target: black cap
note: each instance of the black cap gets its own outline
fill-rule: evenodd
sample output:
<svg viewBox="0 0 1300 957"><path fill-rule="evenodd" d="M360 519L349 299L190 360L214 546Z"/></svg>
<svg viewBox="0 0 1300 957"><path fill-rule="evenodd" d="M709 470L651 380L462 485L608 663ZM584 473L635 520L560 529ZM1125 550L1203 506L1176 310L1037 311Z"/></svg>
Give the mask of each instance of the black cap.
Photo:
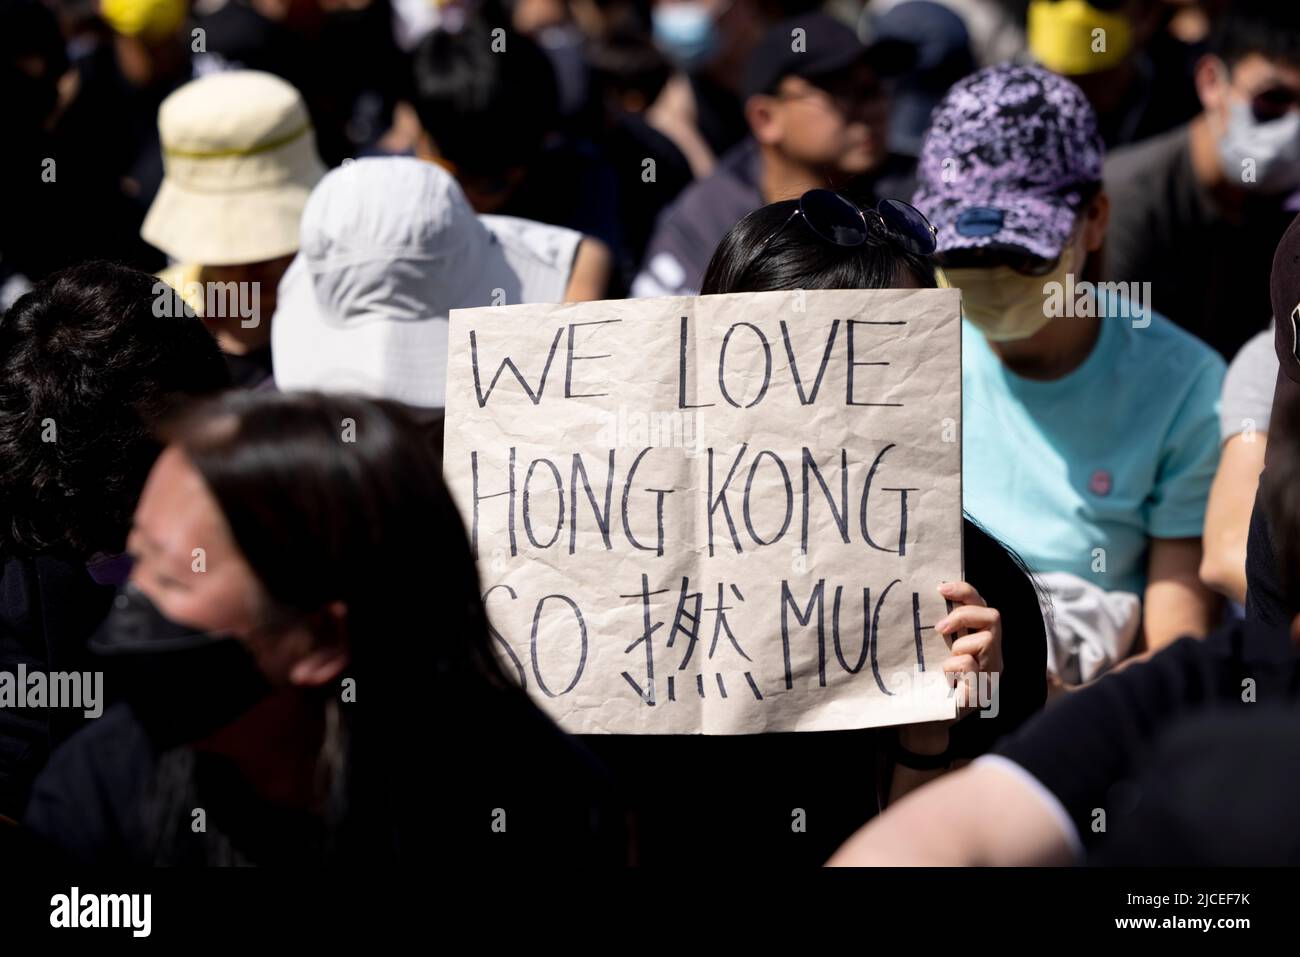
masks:
<svg viewBox="0 0 1300 957"><path fill-rule="evenodd" d="M768 29L756 46L746 66L742 91L744 97L773 93L785 76L797 76L810 80L845 69L859 62L869 63L883 76L895 75L906 71L916 59L916 49L908 43L895 39L884 39L867 46L862 43L852 29L833 17L818 12L788 19Z"/></svg>
<svg viewBox="0 0 1300 957"><path fill-rule="evenodd" d="M1277 246L1271 269L1271 300L1275 324L1275 346L1281 369L1291 383L1300 383L1300 215L1291 224Z"/></svg>

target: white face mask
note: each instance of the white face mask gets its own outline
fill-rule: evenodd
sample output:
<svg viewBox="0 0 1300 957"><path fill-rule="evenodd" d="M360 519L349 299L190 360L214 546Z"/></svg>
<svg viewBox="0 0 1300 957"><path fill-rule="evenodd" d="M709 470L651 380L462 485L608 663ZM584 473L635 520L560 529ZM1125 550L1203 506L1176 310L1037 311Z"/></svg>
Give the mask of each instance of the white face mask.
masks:
<svg viewBox="0 0 1300 957"><path fill-rule="evenodd" d="M1229 180L1251 190L1267 194L1286 193L1300 186L1300 112L1293 110L1279 118L1265 122L1258 122L1248 104L1235 100L1230 103L1228 126L1219 143L1220 157Z"/></svg>

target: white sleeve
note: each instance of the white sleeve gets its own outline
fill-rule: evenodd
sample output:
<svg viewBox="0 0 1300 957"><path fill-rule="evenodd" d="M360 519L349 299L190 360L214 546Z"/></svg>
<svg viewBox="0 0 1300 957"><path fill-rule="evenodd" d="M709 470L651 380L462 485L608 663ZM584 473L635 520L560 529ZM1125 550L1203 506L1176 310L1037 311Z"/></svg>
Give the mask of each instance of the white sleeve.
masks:
<svg viewBox="0 0 1300 957"><path fill-rule="evenodd" d="M1018 779L1033 793L1056 822L1060 831L1070 848L1073 859L1080 863L1084 857L1084 848L1076 827L1070 815L1057 796L1021 765L1004 756L996 754L986 754L978 757L971 765L995 769Z"/></svg>

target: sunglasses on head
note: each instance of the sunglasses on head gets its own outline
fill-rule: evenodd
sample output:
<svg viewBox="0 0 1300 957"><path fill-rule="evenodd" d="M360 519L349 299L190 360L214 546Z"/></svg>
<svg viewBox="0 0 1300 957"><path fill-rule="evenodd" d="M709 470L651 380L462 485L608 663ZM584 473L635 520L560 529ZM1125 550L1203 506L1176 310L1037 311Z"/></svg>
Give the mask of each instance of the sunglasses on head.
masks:
<svg viewBox="0 0 1300 957"><path fill-rule="evenodd" d="M932 255L937 247L937 231L919 210L904 202L889 199L881 200L874 208L862 209L845 197L831 190L818 188L805 192L788 218L764 243L764 249L796 218L802 218L806 225L821 239L838 246L851 248L865 244L874 237L888 241L909 252L919 255Z"/></svg>

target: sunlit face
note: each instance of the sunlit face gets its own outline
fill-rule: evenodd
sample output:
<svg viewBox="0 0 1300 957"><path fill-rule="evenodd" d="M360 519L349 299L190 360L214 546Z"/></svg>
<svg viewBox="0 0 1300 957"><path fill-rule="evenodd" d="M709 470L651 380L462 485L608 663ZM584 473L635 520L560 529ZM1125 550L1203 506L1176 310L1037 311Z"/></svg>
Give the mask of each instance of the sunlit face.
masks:
<svg viewBox="0 0 1300 957"><path fill-rule="evenodd" d="M250 650L264 674L274 683L287 683L295 662L308 653L315 641L305 624L292 622L272 623L266 591L239 549L218 504L196 469L181 451L173 446L165 450L154 465L143 491L126 546L135 560L131 580L169 620L201 631L234 635Z"/></svg>
<svg viewBox="0 0 1300 957"><path fill-rule="evenodd" d="M814 84L800 77L790 76L783 78L774 98L773 117L780 147L792 160L811 166L825 166L847 176L870 172L885 160L888 113L888 101L873 70L864 64Z"/></svg>

